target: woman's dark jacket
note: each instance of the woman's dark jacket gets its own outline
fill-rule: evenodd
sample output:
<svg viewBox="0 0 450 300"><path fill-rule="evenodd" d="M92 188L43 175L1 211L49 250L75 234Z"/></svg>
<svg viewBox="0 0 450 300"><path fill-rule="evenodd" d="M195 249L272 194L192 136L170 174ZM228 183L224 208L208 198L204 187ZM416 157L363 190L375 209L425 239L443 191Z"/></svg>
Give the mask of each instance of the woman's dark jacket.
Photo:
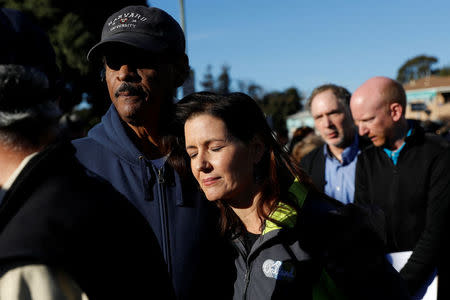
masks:
<svg viewBox="0 0 450 300"><path fill-rule="evenodd" d="M379 217L378 212L350 204L345 206L339 202L308 189L298 182L294 182L287 195L301 207L298 212L290 206L283 203L271 214L272 221L266 221L264 229L260 237L256 240L251 249L247 251L242 234L232 240L238 253L235 262L237 272L234 299L396 299L409 299L406 287L400 276L385 258L383 241L377 232L383 229L376 226Z"/></svg>

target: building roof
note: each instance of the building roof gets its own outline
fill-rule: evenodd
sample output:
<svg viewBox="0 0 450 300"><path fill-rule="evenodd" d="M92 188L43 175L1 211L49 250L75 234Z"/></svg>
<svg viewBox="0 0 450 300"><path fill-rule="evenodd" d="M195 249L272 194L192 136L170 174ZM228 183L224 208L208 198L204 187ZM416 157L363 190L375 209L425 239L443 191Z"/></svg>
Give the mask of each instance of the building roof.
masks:
<svg viewBox="0 0 450 300"><path fill-rule="evenodd" d="M433 76L428 76L417 80L413 80L403 85L405 91L417 90L434 88L443 87L450 87L450 76L441 76L431 75Z"/></svg>

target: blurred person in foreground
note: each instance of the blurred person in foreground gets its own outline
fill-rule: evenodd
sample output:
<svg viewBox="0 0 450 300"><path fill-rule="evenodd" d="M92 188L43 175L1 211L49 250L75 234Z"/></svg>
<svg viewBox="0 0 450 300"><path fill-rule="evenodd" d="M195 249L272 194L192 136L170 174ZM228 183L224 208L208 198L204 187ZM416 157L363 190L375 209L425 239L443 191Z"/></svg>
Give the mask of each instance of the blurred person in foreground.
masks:
<svg viewBox="0 0 450 300"><path fill-rule="evenodd" d="M324 145L324 140L319 136L313 133L309 134L301 140L295 143L292 150L291 155L295 161L299 164L306 155L315 149Z"/></svg>
<svg viewBox="0 0 450 300"><path fill-rule="evenodd" d="M223 231L231 240L235 248L235 266L237 274L234 286L234 299L408 299L407 292L399 275L384 257L383 242L369 222L376 222L377 216L352 204L347 206L315 190L307 175L299 169L276 139L257 103L247 95L240 93L221 95L203 92L191 94L178 102L176 112L180 139L180 146L184 146L186 151L186 167L190 163L191 171L208 200L216 203L222 212L221 222Z"/></svg>
<svg viewBox="0 0 450 300"><path fill-rule="evenodd" d="M92 48L88 54L89 61L104 66L103 74L111 103L110 108L102 118L101 122L89 131L87 137L73 141L78 159L90 170L108 181L139 209L156 235L178 298L183 299L206 299L213 293L218 293L215 298L229 298L232 286L231 274L227 272L227 248L220 234L218 223L219 212L217 208L203 199L195 185L181 177L175 169L171 158L174 154L170 142L172 138L168 125L173 118L174 97L177 87L181 86L189 74L188 58L185 52L185 36L179 24L166 12L155 7L137 6L128 6L112 14L104 24L101 41ZM225 289L230 280L230 289ZM149 271L142 276L148 276Z"/></svg>
<svg viewBox="0 0 450 300"><path fill-rule="evenodd" d="M169 299L174 295L157 240L138 211L107 183L93 176L86 175L86 171L74 157L74 150L70 143L57 143L60 112L56 103L59 96L58 75L54 52L45 33L33 23L32 19L15 10L2 8L0 27L3 43L0 53L0 164L2 169L0 179L0 300L99 299L152 299L156 290ZM141 273L150 273L145 279Z"/></svg>
<svg viewBox="0 0 450 300"><path fill-rule="evenodd" d="M289 148L288 152L291 154L295 145L296 144L302 140L307 136L311 134L314 134L314 129L308 126L301 126L303 127L299 127L295 130L289 143Z"/></svg>
<svg viewBox="0 0 450 300"><path fill-rule="evenodd" d="M389 252L412 251L412 255L400 272L406 281L412 295L416 295L433 273L436 267L439 275L439 299L449 299L448 288L449 282L448 271L448 231L450 191L450 150L447 142L437 135L424 133L418 122L405 119L406 96L402 85L396 81L386 77L373 77L362 84L354 93L351 100L351 110L355 121L359 128L359 133L368 137L374 145L360 156L357 172L355 203L367 203L379 206L385 212L387 227L387 247Z"/></svg>
<svg viewBox="0 0 450 300"><path fill-rule="evenodd" d="M319 147L312 151L301 160L301 166L311 177L315 185L322 191L345 204L352 203L354 199L355 189L355 173L358 157L361 152L370 142L359 136L353 121L349 106L351 94L348 90L343 87L332 84L325 84L314 89L308 101L308 106L314 121L316 129L325 142L324 147Z"/></svg>

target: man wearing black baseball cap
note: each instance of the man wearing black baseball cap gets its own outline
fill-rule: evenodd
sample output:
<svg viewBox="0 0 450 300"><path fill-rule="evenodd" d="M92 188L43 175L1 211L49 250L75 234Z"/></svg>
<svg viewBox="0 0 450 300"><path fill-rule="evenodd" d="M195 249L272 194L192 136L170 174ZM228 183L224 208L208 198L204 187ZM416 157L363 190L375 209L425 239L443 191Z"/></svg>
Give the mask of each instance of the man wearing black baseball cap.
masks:
<svg viewBox="0 0 450 300"><path fill-rule="evenodd" d="M0 276L0 300L37 299L152 299L157 289L163 297L174 298L173 289L156 238L144 219L134 206L110 185L97 177L86 175L86 170L77 160L74 155L75 150L71 144L57 142L58 122L60 114L56 100L58 96L58 73L53 49L46 34L21 12L0 7L0 33L4 42L0 50ZM144 271L148 274L146 278L141 276Z"/></svg>
<svg viewBox="0 0 450 300"><path fill-rule="evenodd" d="M114 43L125 44L154 54L159 53L170 54L174 56L180 55L183 56L185 52L185 39L184 34L178 23L168 14L164 11L154 7L136 6L129 6L112 15L106 22L103 28L101 41L94 46L88 53L88 59L91 60L97 55L99 55Z"/></svg>
<svg viewBox="0 0 450 300"><path fill-rule="evenodd" d="M174 96L177 88L183 84L189 73L188 57L185 53L185 40L183 31L177 22L163 10L154 7L138 6L128 6L111 15L104 24L101 39L88 53L88 60L93 63L103 62L104 77L112 104L98 125L90 130L87 137L73 141L77 151L76 155L87 168L109 181L140 210L157 236L177 295L179 299L231 298L232 282L231 273L234 265L225 239L220 236L218 224L218 209L202 197L197 187L188 176L182 177L175 169L175 152L170 142L174 137L170 134L169 124L173 118Z"/></svg>

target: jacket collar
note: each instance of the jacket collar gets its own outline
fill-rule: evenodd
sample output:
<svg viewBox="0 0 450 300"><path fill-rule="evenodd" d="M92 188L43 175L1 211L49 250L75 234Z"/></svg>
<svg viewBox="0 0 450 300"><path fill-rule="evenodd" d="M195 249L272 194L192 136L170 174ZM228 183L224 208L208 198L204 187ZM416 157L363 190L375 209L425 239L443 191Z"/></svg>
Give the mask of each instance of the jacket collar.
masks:
<svg viewBox="0 0 450 300"><path fill-rule="evenodd" d="M278 206L270 215L270 219L266 220L262 236L270 232L278 229L287 228L292 228L296 225L297 219L297 211L286 203L280 202ZM305 200L308 192L307 188L296 179L290 187L288 191L289 195L293 196L297 203L298 207L302 207ZM273 222L272 220L277 221Z"/></svg>
<svg viewBox="0 0 450 300"><path fill-rule="evenodd" d="M147 159L143 153L139 150L129 137L125 126L127 126L121 119L116 109L112 103L108 110L102 118L101 122L89 131L88 136L90 137L117 155L131 164L141 168L142 176L142 184L146 193L143 198L150 200L151 195L149 189L144 186L148 185L152 180L157 180L155 171L150 173L146 171L147 166L152 166L152 169L155 169L151 161ZM163 167L164 176L165 175L173 172L173 179L176 187L176 204L182 206L186 204L183 195L192 194L189 188L182 183L178 173L171 168L166 161Z"/></svg>

